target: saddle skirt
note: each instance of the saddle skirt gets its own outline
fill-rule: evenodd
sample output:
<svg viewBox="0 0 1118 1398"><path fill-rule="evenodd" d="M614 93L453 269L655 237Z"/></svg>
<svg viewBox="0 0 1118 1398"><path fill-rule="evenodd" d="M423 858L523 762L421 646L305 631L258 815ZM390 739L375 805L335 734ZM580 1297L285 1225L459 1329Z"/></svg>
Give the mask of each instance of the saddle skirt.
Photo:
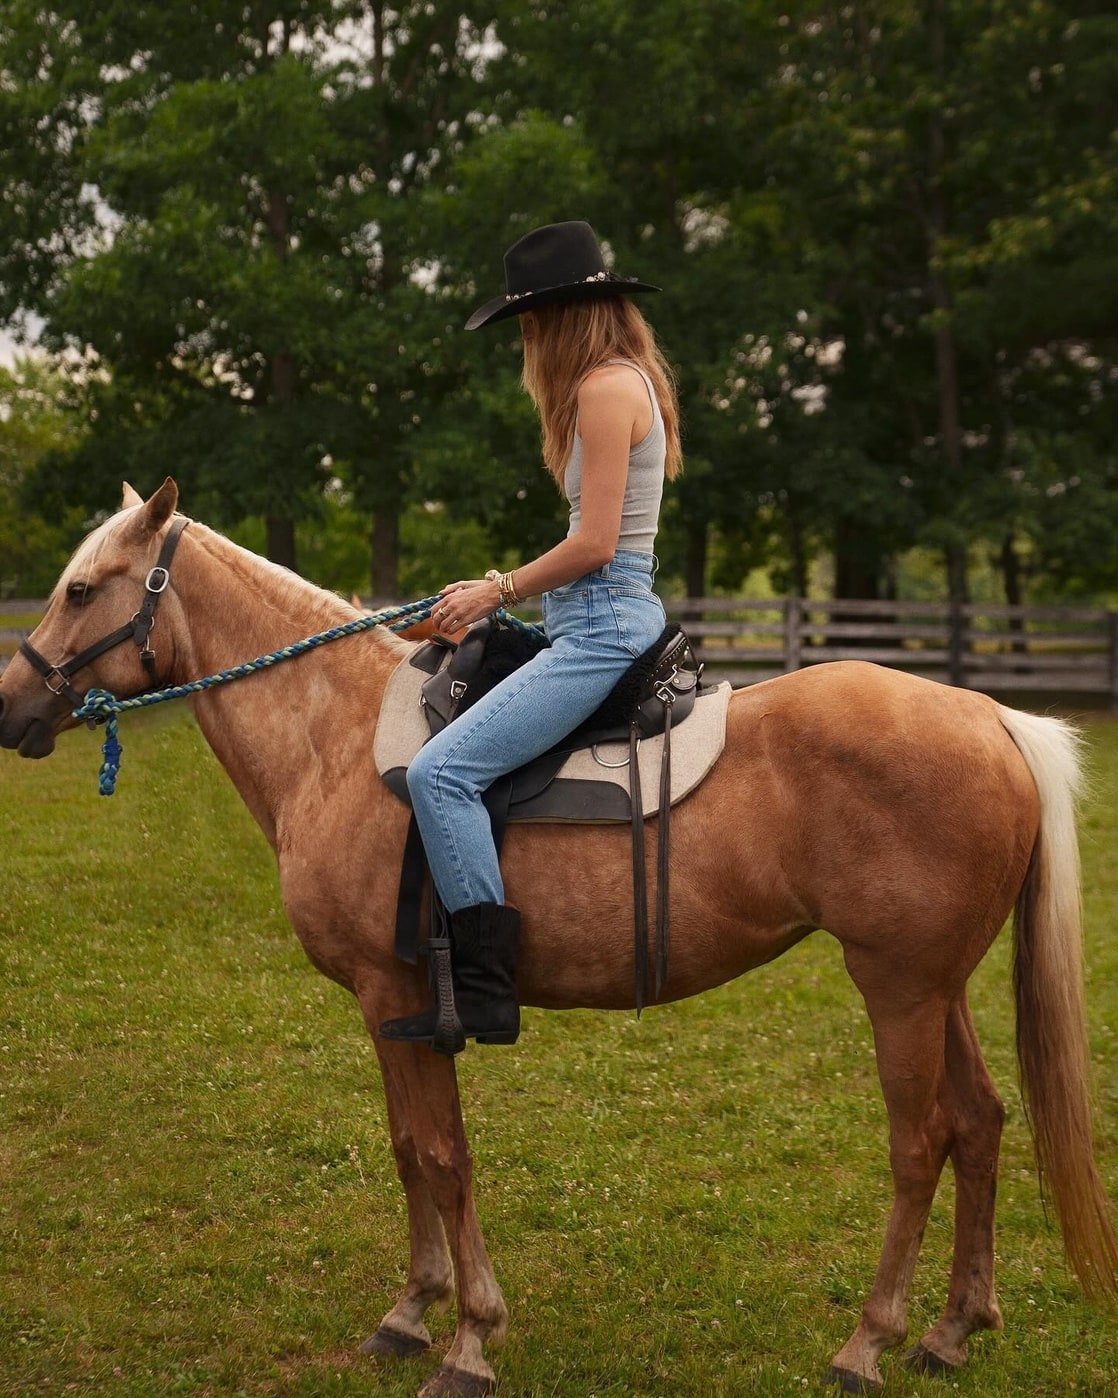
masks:
<svg viewBox="0 0 1118 1398"><path fill-rule="evenodd" d="M629 822L632 818L629 775L629 742L627 738L547 754L513 773L513 788L508 817L509 821L602 823ZM430 677L430 669L413 664L414 656L399 662L386 687L374 741L374 757L379 775L396 795L408 802L405 776L407 767L431 732L421 699L422 686ZM724 748L726 716L731 686L726 681L699 694L687 719L672 729L671 803L675 805L694 790L711 769ZM640 741L638 756L644 818L658 814L659 787L664 739L662 735Z"/></svg>

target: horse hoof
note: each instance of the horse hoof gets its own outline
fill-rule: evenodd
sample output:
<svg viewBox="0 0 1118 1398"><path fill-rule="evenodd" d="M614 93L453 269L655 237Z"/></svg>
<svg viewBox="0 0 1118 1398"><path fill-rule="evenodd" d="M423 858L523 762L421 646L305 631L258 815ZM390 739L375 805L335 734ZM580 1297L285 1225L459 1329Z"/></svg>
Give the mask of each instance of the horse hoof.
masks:
<svg viewBox="0 0 1118 1398"><path fill-rule="evenodd" d="M842 1392L856 1394L871 1394L880 1392L882 1385L876 1381L855 1372L832 1365L827 1369L822 1382L824 1387L839 1386Z"/></svg>
<svg viewBox="0 0 1118 1398"><path fill-rule="evenodd" d="M420 1389L418 1398L484 1398L495 1390L496 1382L494 1378L482 1376L449 1366L444 1366Z"/></svg>
<svg viewBox="0 0 1118 1398"><path fill-rule="evenodd" d="M951 1363L924 1346L923 1343L917 1343L905 1356L903 1362L905 1367L912 1372L938 1377L942 1377L956 1372L960 1366Z"/></svg>
<svg viewBox="0 0 1118 1398"><path fill-rule="evenodd" d="M423 1353L430 1347L429 1342L422 1339L382 1325L372 1336L362 1343L360 1349L363 1354L370 1355L389 1356L399 1358L411 1358Z"/></svg>

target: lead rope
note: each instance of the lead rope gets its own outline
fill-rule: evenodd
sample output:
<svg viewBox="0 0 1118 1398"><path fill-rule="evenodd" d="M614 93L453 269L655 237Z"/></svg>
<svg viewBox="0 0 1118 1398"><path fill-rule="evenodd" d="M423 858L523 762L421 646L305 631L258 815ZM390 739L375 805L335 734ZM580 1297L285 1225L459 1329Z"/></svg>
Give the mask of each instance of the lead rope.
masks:
<svg viewBox="0 0 1118 1398"><path fill-rule="evenodd" d="M417 601L386 609L337 626L221 672L190 682L120 700L106 690L90 689L72 716L79 721L105 725L101 765L98 778L99 795L114 795L122 750L118 734L118 715L125 712L196 694L250 675L339 639L363 632L379 625L386 625L391 631L401 631L429 617L441 595L437 594ZM540 630L499 608L494 615L503 625L526 631Z"/></svg>

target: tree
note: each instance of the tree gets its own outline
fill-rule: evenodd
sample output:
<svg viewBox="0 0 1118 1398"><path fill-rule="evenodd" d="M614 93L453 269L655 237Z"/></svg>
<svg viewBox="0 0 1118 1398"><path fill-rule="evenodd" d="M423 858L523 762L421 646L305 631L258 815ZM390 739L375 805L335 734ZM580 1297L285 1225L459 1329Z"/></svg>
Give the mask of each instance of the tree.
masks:
<svg viewBox="0 0 1118 1398"><path fill-rule="evenodd" d="M734 585L758 562L801 590L819 549L833 553L838 595L881 597L895 589L895 556L917 541L940 550L953 597L966 598L968 550L995 547L1015 596L1029 564L1070 580L1083 500L1095 519L1111 520L1116 468L1105 399L1117 351L1116 23L1107 0L1045 0L974 8L963 0L877 0L839 9L804 0L777 9L755 0L569 0L560 22L546 0L493 0L463 9L415 0L392 10L368 0L211 0L205 25L179 6L62 3L43 15L30 0L0 0L0 134L9 144L0 207L0 318L37 310L53 347L89 347L71 385L95 428L72 458L50 457L35 473L42 491L103 502L124 472L143 482L173 463L200 509L227 522L262 514L270 553L291 562L297 521L315 530L347 508L371 522L374 591L396 592L402 534L431 541L439 520L481 525L499 554L535 552L553 537L564 507L540 469L536 424L519 388L515 329L468 337L459 328L471 304L499 279L499 250L536 223L586 215L621 267L660 282L666 293L643 303L679 372L687 471L666 505L660 553L691 594Z"/></svg>
<svg viewBox="0 0 1118 1398"><path fill-rule="evenodd" d="M0 367L0 596L41 597L49 591L88 522L82 509L71 505L50 521L26 505L24 487L44 457L73 449L82 429L74 415L59 407L61 386L56 375L40 362L23 357L10 369Z"/></svg>
<svg viewBox="0 0 1118 1398"><path fill-rule="evenodd" d="M1025 229L1048 228L1051 200L1070 211L1114 137L1113 65L1096 57L1107 21L1074 22L1085 8L1049 3L983 9L949 0L919 6L888 0L842 12L807 3L792 13L781 84L785 119L770 123L773 169L826 230L813 229L803 247L820 265L826 333L845 342L844 369L829 398L829 425L864 420L863 453L880 468L879 505L904 488L917 508L893 519L856 497L857 509L839 514L838 564L851 547L873 566L859 585L866 596L881 590L889 553L918 537L943 550L951 596L966 600L966 547L990 534L1000 539L1018 494L1014 444L1025 425L1009 405L1026 366L1034 392L1047 399L1035 355L1071 329L1067 306L1049 300L1043 267L1018 256ZM1098 250L1071 237L1061 241L1069 257L1057 284L1077 289L1079 334L1096 335L1105 320L1085 304L1092 293L1114 308L1113 278L1104 291ZM1041 421L1060 403L1065 425L1089 407L1086 397L1073 409L1055 378ZM1081 233L1085 223L1106 224L1095 212L1069 219Z"/></svg>
<svg viewBox="0 0 1118 1398"><path fill-rule="evenodd" d="M71 84L82 92L70 122L45 140L57 205L66 207L74 232L33 277L41 230L28 223L9 299L45 313L50 347L78 346L101 370L88 399L95 428L70 474L99 496L123 460L141 482L172 463L202 507L227 521L258 512L266 517L268 555L293 565L296 520L312 512L343 462L357 497L377 512L379 586L395 585L394 522L406 492L411 404L429 372L424 348L432 341L431 300L412 276L433 254L412 244L403 205L438 164L440 147L469 112L480 31L455 5L273 0L252 6L215 0L201 25L193 11L153 4L110 4L95 12L76 2L60 5L40 68L15 63L16 36L4 49L9 129L35 125L25 108L27 90L44 85L62 110ZM84 194L95 188L106 232L94 238ZM11 5L27 29L32 6Z"/></svg>
<svg viewBox="0 0 1118 1398"><path fill-rule="evenodd" d="M710 406L734 345L787 301L780 274L762 283L754 270L771 238L778 236L779 214L769 193L745 196L724 175L756 141L743 97L759 80L771 55L757 7L732 0L669 0L640 5L633 0L573 0L557 26L551 8L534 0L508 0L497 8L496 35L505 48L488 70L491 125L459 171L454 188L465 196L464 213L484 239L482 247L462 228L464 255L453 268L474 275L483 253L494 268L496 250L539 222L587 216L613 254L615 265L662 284L667 294L641 302L677 368L685 428L686 472L665 513L662 541L666 569L686 575L690 592L704 590L711 520L744 518L751 494L745 456L730 471L716 471L714 447L724 439L724 426Z"/></svg>

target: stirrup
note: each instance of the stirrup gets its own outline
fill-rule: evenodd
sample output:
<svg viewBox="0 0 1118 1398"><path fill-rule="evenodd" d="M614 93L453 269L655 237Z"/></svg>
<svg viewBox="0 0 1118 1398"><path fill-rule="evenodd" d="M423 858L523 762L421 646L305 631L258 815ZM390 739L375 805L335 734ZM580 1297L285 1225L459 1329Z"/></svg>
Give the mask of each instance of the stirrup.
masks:
<svg viewBox="0 0 1118 1398"><path fill-rule="evenodd" d="M452 1057L465 1049L466 1039L456 1008L452 973L451 952L451 939L447 937L428 938L427 951L432 958L433 976L436 1003L434 1029L431 1045L435 1051Z"/></svg>
<svg viewBox="0 0 1118 1398"><path fill-rule="evenodd" d="M436 1051L452 1057L466 1048L466 1036L456 1010L451 965L451 940L447 937L429 938L425 948L431 955L431 978L435 1000L435 1008L413 1016L386 1021L378 1027L378 1036L390 1041L428 1044Z"/></svg>

